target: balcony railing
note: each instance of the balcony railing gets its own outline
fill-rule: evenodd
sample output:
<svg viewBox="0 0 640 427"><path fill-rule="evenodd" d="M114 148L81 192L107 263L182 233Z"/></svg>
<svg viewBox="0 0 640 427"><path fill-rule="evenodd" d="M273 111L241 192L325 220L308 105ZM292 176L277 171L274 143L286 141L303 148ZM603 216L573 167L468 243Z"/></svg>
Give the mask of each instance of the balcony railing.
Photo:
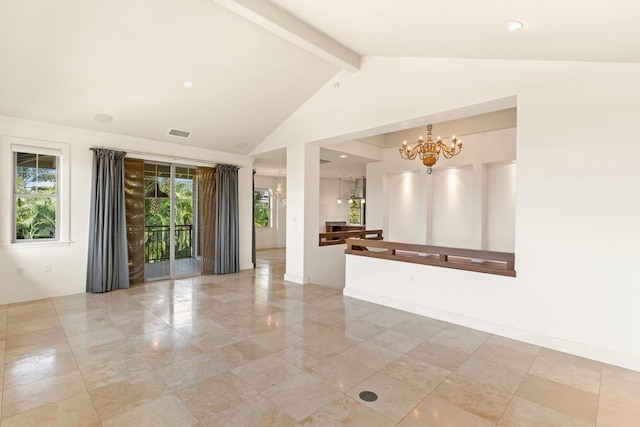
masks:
<svg viewBox="0 0 640 427"><path fill-rule="evenodd" d="M165 261L169 261L170 239L170 225L162 225L160 226L145 226L145 263ZM175 258L180 259L193 257L193 225L187 224L175 225Z"/></svg>

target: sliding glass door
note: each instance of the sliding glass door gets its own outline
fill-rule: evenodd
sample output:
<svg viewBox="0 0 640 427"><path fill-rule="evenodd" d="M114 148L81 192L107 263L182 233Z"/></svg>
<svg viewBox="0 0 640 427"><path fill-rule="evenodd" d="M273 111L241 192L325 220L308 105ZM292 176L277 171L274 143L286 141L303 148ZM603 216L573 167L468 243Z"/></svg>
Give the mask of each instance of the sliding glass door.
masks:
<svg viewBox="0 0 640 427"><path fill-rule="evenodd" d="M201 263L198 251L198 230L197 187L196 182L197 168L165 163L144 162L145 200L145 280L159 280L201 274Z"/></svg>

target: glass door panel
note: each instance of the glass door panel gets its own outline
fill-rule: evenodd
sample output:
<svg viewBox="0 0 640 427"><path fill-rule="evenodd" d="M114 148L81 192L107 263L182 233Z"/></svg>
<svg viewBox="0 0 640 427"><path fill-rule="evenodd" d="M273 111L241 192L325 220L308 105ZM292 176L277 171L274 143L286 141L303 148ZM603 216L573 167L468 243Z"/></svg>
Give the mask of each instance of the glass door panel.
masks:
<svg viewBox="0 0 640 427"><path fill-rule="evenodd" d="M175 166L174 181L175 215L174 219L175 237L175 268L173 272L173 277L187 276L200 274L201 270L201 263L197 256L197 209L196 205L197 195L197 187L196 183L197 169L193 167Z"/></svg>
<svg viewBox="0 0 640 427"><path fill-rule="evenodd" d="M183 276L200 274L200 262L194 249L196 244L197 210L194 192L197 188L195 184L197 169L160 163L145 163L144 168L145 196L145 280L153 280L166 279Z"/></svg>

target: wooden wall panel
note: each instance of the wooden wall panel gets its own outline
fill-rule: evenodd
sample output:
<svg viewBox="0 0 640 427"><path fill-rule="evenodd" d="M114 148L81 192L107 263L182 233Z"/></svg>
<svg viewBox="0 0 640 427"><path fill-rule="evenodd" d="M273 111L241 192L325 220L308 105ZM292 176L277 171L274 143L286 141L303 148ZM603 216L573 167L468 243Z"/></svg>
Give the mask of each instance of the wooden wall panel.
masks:
<svg viewBox="0 0 640 427"><path fill-rule="evenodd" d="M216 172L216 168L198 167L199 221L199 227L202 263L202 274L213 274L214 268L215 216Z"/></svg>
<svg viewBox="0 0 640 427"><path fill-rule="evenodd" d="M139 159L125 158L125 197L126 219L130 284L137 284L144 283L145 279L144 275L145 269L145 252L144 241L145 229L144 206L144 161Z"/></svg>

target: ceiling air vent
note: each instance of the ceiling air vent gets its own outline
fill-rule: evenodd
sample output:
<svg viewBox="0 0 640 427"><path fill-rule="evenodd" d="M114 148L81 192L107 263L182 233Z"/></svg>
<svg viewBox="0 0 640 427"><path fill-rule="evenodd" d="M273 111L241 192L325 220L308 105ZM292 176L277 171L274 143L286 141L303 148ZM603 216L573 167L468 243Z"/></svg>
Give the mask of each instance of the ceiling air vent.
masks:
<svg viewBox="0 0 640 427"><path fill-rule="evenodd" d="M331 160L321 159L320 160L320 164L330 163L332 162Z"/></svg>
<svg viewBox="0 0 640 427"><path fill-rule="evenodd" d="M188 138L191 134L191 132L182 130L174 129L176 128L171 128L168 133L168 135L176 136L179 137L184 138Z"/></svg>

